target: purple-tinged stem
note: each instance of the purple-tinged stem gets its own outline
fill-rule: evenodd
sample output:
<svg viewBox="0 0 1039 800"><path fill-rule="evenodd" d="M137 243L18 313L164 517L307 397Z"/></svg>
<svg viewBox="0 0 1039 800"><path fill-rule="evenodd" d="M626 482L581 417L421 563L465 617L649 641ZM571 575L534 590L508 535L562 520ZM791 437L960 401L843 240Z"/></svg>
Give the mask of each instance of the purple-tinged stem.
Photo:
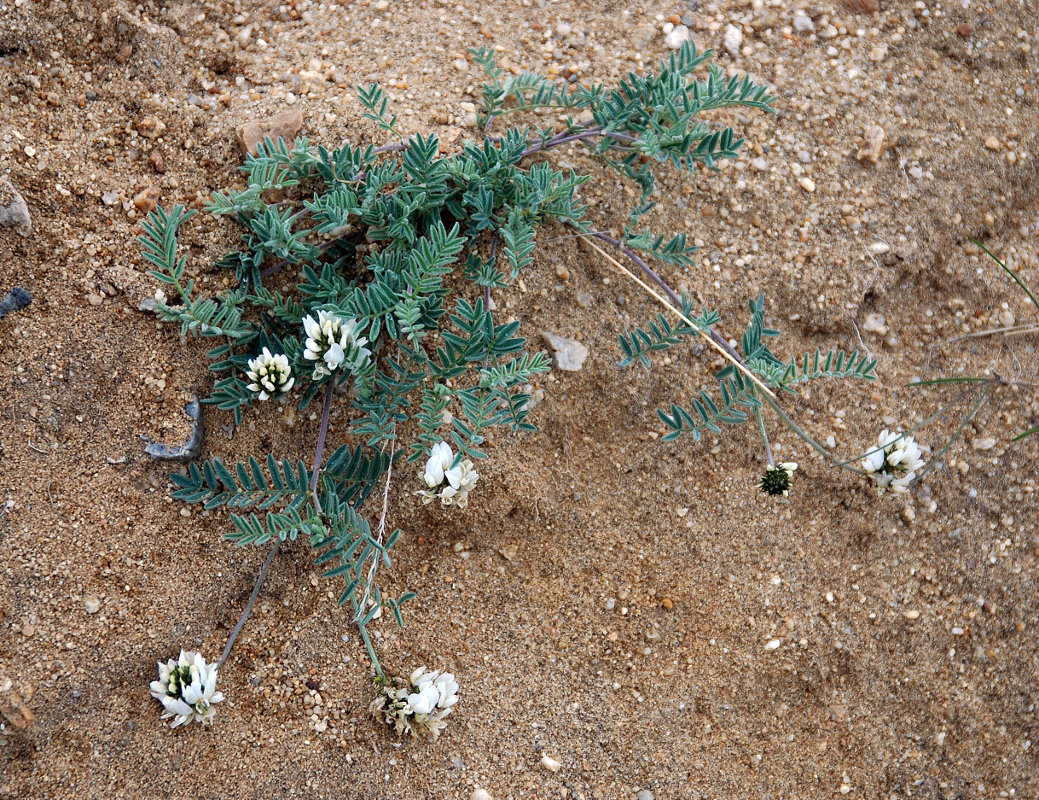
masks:
<svg viewBox="0 0 1039 800"><path fill-rule="evenodd" d="M320 515L321 510L316 491L324 453L336 376L333 372L327 383L323 402L322 413L310 484L310 490L316 513Z"/></svg>
<svg viewBox="0 0 1039 800"><path fill-rule="evenodd" d="M564 144L576 141L584 141L601 136L628 142L634 141L636 137L616 132L605 132L602 125L597 125L582 131L571 133L560 133L553 137L536 142L521 153L521 158Z"/></svg>
<svg viewBox="0 0 1039 800"><path fill-rule="evenodd" d="M323 253L337 244L345 242L358 235L358 231L353 231L315 246L320 253ZM298 262L291 262L288 260L283 260L271 266L263 269L260 271L261 277L267 277L278 272L285 267Z"/></svg>

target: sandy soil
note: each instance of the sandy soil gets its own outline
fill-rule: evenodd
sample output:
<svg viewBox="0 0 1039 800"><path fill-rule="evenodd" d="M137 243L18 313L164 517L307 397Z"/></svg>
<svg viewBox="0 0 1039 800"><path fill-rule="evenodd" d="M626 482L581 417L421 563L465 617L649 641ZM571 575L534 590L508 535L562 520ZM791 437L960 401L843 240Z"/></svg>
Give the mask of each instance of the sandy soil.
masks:
<svg viewBox="0 0 1039 800"><path fill-rule="evenodd" d="M313 141L383 141L353 98L354 84L377 79L390 90L405 128L460 141L478 77L465 48L492 43L509 64L603 81L652 64L667 52L661 26L686 14L698 44L716 48L723 68L748 71L776 87L778 115L730 115L749 140L745 157L718 172L663 180L653 228L688 231L702 243L700 268L665 275L722 313L726 334L741 330L747 299L767 291L772 324L789 332L782 355L826 345L869 349L881 362L875 385L822 385L785 406L841 455L864 452L882 427L911 426L956 396L954 391L904 389L912 377L991 374L1035 382L1035 335L946 339L1035 320L1035 311L968 239L979 236L1039 287L1037 27L1028 3L885 3L878 14L830 0L808 5L814 31L794 31L795 2L748 3L360 2L65 3L6 0L0 6L0 172L23 193L34 219L30 238L0 228L0 289L30 288L33 305L0 321L0 502L0 673L6 706L25 705L35 717L27 729L0 728L0 798L189 797L467 798L480 786L496 798L952 798L1037 796L1038 669L1036 437L1011 446L1012 434L1038 424L1036 389L1000 387L936 470L912 495L878 500L870 485L828 468L782 427L769 423L781 457L801 462L792 496L772 502L754 488L763 466L753 429L662 446L655 407L687 398L709 379L711 359L687 353L651 370L619 370L616 335L656 312L637 288L621 283L599 256L567 239L543 243L523 291L507 298L529 336L546 329L582 340L593 353L580 373L553 373L535 412L536 435L498 435L467 514L419 506L405 480L395 485L392 524L403 529L388 587L418 590L404 629L375 625L386 668L404 673L423 663L456 673L463 697L440 742L400 741L369 718L365 654L303 544L279 554L258 606L221 675L222 703L214 726L168 730L147 690L157 662L186 647L216 658L250 591L264 553L222 541L227 519L172 502L167 466L145 456L140 434L175 440L185 434L184 396L210 390L202 348L137 309L154 290L138 252L136 194L154 185L165 204L197 205L239 179L235 125L295 105ZM309 458L317 422L271 404L228 440L220 414L210 413L204 455L232 459L263 452ZM183 232L192 271L206 292L222 288L211 260L235 240L231 228L200 215ZM616 226L623 217L616 182L575 150L558 158L602 179L585 194L598 225ZM937 450L967 408L961 405L919 434ZM857 156L872 125L886 132L876 163ZM735 57L722 46L730 22L743 30ZM137 132L151 115L166 125L158 139ZM542 752L562 762L556 774L539 765Z"/></svg>

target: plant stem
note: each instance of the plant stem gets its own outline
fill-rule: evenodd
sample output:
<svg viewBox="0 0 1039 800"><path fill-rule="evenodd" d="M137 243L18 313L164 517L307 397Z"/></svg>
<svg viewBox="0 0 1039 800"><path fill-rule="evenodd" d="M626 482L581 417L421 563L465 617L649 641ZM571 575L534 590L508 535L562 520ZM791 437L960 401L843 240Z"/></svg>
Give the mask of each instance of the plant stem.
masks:
<svg viewBox="0 0 1039 800"><path fill-rule="evenodd" d="M246 606L241 615L224 648L219 661L216 666L221 667L228 657L232 647L250 614L254 606L269 569L279 549L281 543L279 539L271 549L263 565Z"/></svg>
<svg viewBox="0 0 1039 800"><path fill-rule="evenodd" d="M953 434L943 447L932 457L930 463L924 466L913 481L914 484L918 482L934 467L950 448L965 428L977 414L989 396L991 383L983 389L979 398L967 416L966 415Z"/></svg>
<svg viewBox="0 0 1039 800"><path fill-rule="evenodd" d="M596 125L582 131L569 133L563 132L549 138L536 142L522 152L519 157L523 158L550 148L575 141L585 141L599 137L605 137L627 142L635 141L636 137L626 134L615 132L605 132L602 125Z"/></svg>
<svg viewBox="0 0 1039 800"><path fill-rule="evenodd" d="M376 573L380 562L380 552L373 549L370 565L366 575L365 586L361 599L356 604L355 616L353 621L360 626L362 620L367 611L367 605L372 592ZM390 457L384 485L381 514L377 528L376 541L380 546L383 542L385 537L386 523L388 513L389 493L393 471L393 461L395 453L396 439L394 438L391 443Z"/></svg>
<svg viewBox="0 0 1039 800"><path fill-rule="evenodd" d="M321 514L321 505L317 493L317 489L320 468L322 463L326 440L331 407L332 396L334 392L336 375L334 372L327 382L323 402L322 413L310 484L310 490L315 513Z"/></svg>
<svg viewBox="0 0 1039 800"><path fill-rule="evenodd" d="M360 237L361 232L357 231L352 231L341 236L332 239L315 246L320 253L323 253L337 244L349 241ZM288 260L283 260L269 267L262 269L260 273L261 277L267 277L278 272L285 267L299 262L291 262Z"/></svg>
<svg viewBox="0 0 1039 800"><path fill-rule="evenodd" d="M370 659L378 677L385 680L385 676L379 660L375 652L374 647L365 626L358 624L358 628Z"/></svg>
<svg viewBox="0 0 1039 800"><path fill-rule="evenodd" d="M755 412L758 424L758 428L766 451L767 461L769 469L775 469L775 464L772 451L765 427L762 414L761 415L760 404L755 407Z"/></svg>
<svg viewBox="0 0 1039 800"><path fill-rule="evenodd" d="M280 547L280 539L272 547L259 574L249 599L242 613L225 646L217 666L218 668L226 661L235 642L250 614L254 606L271 565ZM331 405L331 399L334 388L334 374L327 384L325 395L318 441L311 478L310 488L316 514L320 515L321 509L316 492L319 470L322 463Z"/></svg>
<svg viewBox="0 0 1039 800"><path fill-rule="evenodd" d="M334 372L326 385L323 403L322 414L310 484L310 490L315 511L319 516L321 513L321 506L317 491L319 473L323 458L328 428L332 398L334 391L336 376ZM370 659L379 677L385 678L384 674L369 635L364 625L358 624L358 628ZM392 472L392 462L390 468Z"/></svg>
<svg viewBox="0 0 1039 800"><path fill-rule="evenodd" d="M593 232L585 235L608 243L618 248L634 263L655 283L661 288L680 310L683 306L680 296L639 256L631 249L618 240L602 232ZM743 360L738 353L725 338L708 326L705 330L713 340L741 364L745 366Z"/></svg>
<svg viewBox="0 0 1039 800"><path fill-rule="evenodd" d="M799 426L769 397L765 396L765 400L773 409L787 427L833 465L861 475L868 474L863 470L853 466L848 463L839 461L832 456L828 451Z"/></svg>
<svg viewBox="0 0 1039 800"><path fill-rule="evenodd" d="M491 240L489 258L492 263L495 260L499 242L499 234L496 232ZM489 284L483 288L485 288L484 296L485 304L485 311L490 312L491 298L491 288Z"/></svg>

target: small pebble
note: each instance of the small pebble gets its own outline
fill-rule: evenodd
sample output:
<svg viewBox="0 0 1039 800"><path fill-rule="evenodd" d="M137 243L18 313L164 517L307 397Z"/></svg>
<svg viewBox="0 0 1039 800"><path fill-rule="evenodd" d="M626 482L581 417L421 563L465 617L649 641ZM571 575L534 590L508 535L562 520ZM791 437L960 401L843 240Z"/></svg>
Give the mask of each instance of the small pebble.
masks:
<svg viewBox="0 0 1039 800"><path fill-rule="evenodd" d="M470 796L470 800L493 800L493 799L489 792L481 788L476 788Z"/></svg>
<svg viewBox="0 0 1039 800"><path fill-rule="evenodd" d="M161 195L161 191L159 187L153 185L146 188L136 195L133 200L134 206L143 213L148 214L155 210Z"/></svg>
<svg viewBox="0 0 1039 800"><path fill-rule="evenodd" d="M553 360L557 369L574 372L580 371L589 354L588 348L578 341L566 338L547 331L542 331L541 335L553 351Z"/></svg>
<svg viewBox="0 0 1039 800"><path fill-rule="evenodd" d="M272 117L248 122L237 127L235 134L240 146L244 152L254 156L257 154L257 146L267 137L274 139L281 138L288 143L292 142L297 132L302 128L303 118L300 110L292 110Z"/></svg>
<svg viewBox="0 0 1039 800"><path fill-rule="evenodd" d="M856 154L856 160L877 164L882 156L886 147L886 130L877 124L866 125L863 131L863 145Z"/></svg>
<svg viewBox="0 0 1039 800"><path fill-rule="evenodd" d="M775 650L779 648L781 644L781 639L771 639L765 646L765 650L771 651Z"/></svg>
<svg viewBox="0 0 1039 800"><path fill-rule="evenodd" d="M880 336L886 336L889 330L884 316L878 313L871 313L866 316L863 325L863 329L870 333L874 333Z"/></svg>
<svg viewBox="0 0 1039 800"><path fill-rule="evenodd" d="M90 595L85 598L85 609L87 614L95 614L99 611L101 603L98 597Z"/></svg>
<svg viewBox="0 0 1039 800"><path fill-rule="evenodd" d="M984 146L988 149L992 151L997 151L1001 149L1001 144L998 138L994 136L988 136L984 141Z"/></svg>
<svg viewBox="0 0 1039 800"><path fill-rule="evenodd" d="M793 27L796 32L801 33L813 31L815 30L815 25L811 18L804 14L800 13L794 16L793 21Z"/></svg>
<svg viewBox="0 0 1039 800"><path fill-rule="evenodd" d="M739 50L743 40L743 35L741 29L731 24L729 24L725 31L723 43L725 50L734 58L739 55Z"/></svg>
<svg viewBox="0 0 1039 800"><path fill-rule="evenodd" d="M0 228L5 227L13 228L20 236L25 237L30 235L32 228L31 218L27 204L20 194L8 180L0 180Z"/></svg>
<svg viewBox="0 0 1039 800"><path fill-rule="evenodd" d="M811 178L804 176L799 179L799 185L807 192L811 193L815 192L816 188L816 183Z"/></svg>
<svg viewBox="0 0 1039 800"><path fill-rule="evenodd" d="M637 796L637 800L654 800L654 796L650 790L644 789L639 792Z"/></svg>
<svg viewBox="0 0 1039 800"><path fill-rule="evenodd" d="M671 49L678 49L686 42L690 40L690 29L684 25L680 25L666 33L665 40L666 45Z"/></svg>
<svg viewBox="0 0 1039 800"><path fill-rule="evenodd" d="M920 612L916 610L910 610L905 613L905 618L909 620L915 620L919 618Z"/></svg>
<svg viewBox="0 0 1039 800"><path fill-rule="evenodd" d="M887 243L881 242L872 243L869 248L870 252L875 256L879 256L887 254L891 249Z"/></svg>
<svg viewBox="0 0 1039 800"><path fill-rule="evenodd" d="M550 772L559 772L562 766L560 762L552 758L546 754L542 754L540 761L541 765Z"/></svg>
<svg viewBox="0 0 1039 800"><path fill-rule="evenodd" d="M138 133L142 136L149 139L155 139L161 136L165 131L167 127L157 116L148 116L139 121L136 126Z"/></svg>
<svg viewBox="0 0 1039 800"><path fill-rule="evenodd" d="M887 54L888 47L886 43L881 43L871 49L869 55L870 60L875 63L879 63L883 61Z"/></svg>

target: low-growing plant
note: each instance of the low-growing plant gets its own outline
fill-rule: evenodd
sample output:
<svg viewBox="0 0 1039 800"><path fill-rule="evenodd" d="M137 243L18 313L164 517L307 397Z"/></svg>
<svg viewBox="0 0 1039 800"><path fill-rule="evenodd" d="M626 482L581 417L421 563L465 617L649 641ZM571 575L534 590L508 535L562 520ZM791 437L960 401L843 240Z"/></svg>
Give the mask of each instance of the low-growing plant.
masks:
<svg viewBox="0 0 1039 800"><path fill-rule="evenodd" d="M656 172L665 165L689 172L736 156L743 142L730 127L713 128L704 114L736 106L770 112L774 97L747 77L727 78L711 64L702 78L694 74L711 56L687 42L648 76L629 75L615 86L557 83L530 73L507 77L488 48L471 52L487 76L478 113L480 137L445 153L436 135L405 135L378 85L360 88L364 115L395 141L380 146L345 143L331 150L301 137L290 143L267 140L244 163L247 188L215 193L207 210L243 226L243 246L215 262L233 274L235 287L215 297L200 297L177 250L177 233L194 212L157 209L143 225L144 255L169 295L154 306L158 316L215 343L207 354L217 381L207 402L241 420L245 410L270 399L292 397L302 409L319 400L320 422L312 462L253 455L234 465L211 458L173 475L177 500L231 510L229 539L240 545L271 545L256 587L218 663L224 664L281 542L305 537L326 577L343 581L338 603L348 606L382 687L382 714L401 731L422 728L437 733L456 696L452 677L438 695L419 677L408 682L386 677L366 627L385 608L402 624L402 607L413 595L387 596L378 579L401 532L387 530L390 483L401 462L426 462L417 493L425 501L465 508L479 477L476 468L488 430L533 431L525 385L551 366L546 354L529 350L516 322L503 322L493 313L492 292L509 292L523 271L532 268L538 230L552 223L595 245L610 245L643 276L608 258L663 302L668 312L620 339L624 363L648 362L650 356L698 336L724 355L729 365L717 374L717 395L702 392L688 407L675 403L659 413L669 440L756 418L770 465L761 488L771 494L786 494L796 464L774 464L761 411L769 408L826 456L780 407L776 394L792 394L808 380L873 377L875 361L837 350L781 360L765 342L778 334L765 326L764 298L755 299L738 350L716 331L718 313L693 310L691 300L672 291L646 260L691 267L694 249L685 233L663 236L643 229L639 221L652 209ZM586 217L579 190L590 177L552 166L554 150L577 142L639 189L639 198L618 236L594 229ZM491 134L494 121L543 109L566 116L558 125L516 124ZM351 422L333 448L326 447L332 403L345 404ZM202 685L212 690L217 668L209 667ZM374 514L362 511L374 493L378 502Z"/></svg>

